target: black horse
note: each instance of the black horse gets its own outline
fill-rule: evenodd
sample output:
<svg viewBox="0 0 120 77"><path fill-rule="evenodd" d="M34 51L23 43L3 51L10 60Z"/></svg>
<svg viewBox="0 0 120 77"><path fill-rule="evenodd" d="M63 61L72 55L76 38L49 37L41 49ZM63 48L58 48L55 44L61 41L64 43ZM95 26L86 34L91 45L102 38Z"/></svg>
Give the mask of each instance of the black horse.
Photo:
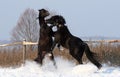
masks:
<svg viewBox="0 0 120 77"><path fill-rule="evenodd" d="M53 26L57 26L58 30L56 32L54 36L55 38L52 48L52 51L57 43L68 49L69 49L69 53L81 64L83 64L82 59L82 57L85 50L85 53L88 59L95 65L100 69L102 66L96 59L95 61L95 53L91 52L91 51L88 45L86 45L88 44L84 42L79 38L77 37L72 35L68 29L67 26L63 25L66 23L64 18L62 16L57 15L53 16L49 19L45 21L49 24L52 24Z"/></svg>
<svg viewBox="0 0 120 77"><path fill-rule="evenodd" d="M34 60L36 61L42 65L42 62L46 54L49 53L51 54L50 58L52 58L50 59L54 61L54 65L55 63L53 53L52 54L51 49L53 42L52 35L53 37L54 33L52 30L52 27L47 25L45 21L45 16L46 18L49 14L50 13L46 10L44 9L40 9L42 10L39 10L39 15L38 20L39 18L40 31L39 36L40 34L39 38L38 47L38 57Z"/></svg>

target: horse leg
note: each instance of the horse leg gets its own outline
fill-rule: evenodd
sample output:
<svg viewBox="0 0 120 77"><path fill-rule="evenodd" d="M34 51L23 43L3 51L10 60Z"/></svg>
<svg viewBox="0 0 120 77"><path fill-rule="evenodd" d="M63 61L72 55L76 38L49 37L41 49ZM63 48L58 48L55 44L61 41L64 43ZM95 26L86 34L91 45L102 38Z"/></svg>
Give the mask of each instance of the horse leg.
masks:
<svg viewBox="0 0 120 77"><path fill-rule="evenodd" d="M44 63L42 62L45 56L46 52L47 51L41 51L38 53L38 57L34 60L36 61L42 65Z"/></svg>
<svg viewBox="0 0 120 77"><path fill-rule="evenodd" d="M40 43L39 41L38 47L38 51L37 58L34 59L35 62L36 60L36 62L41 64L42 66L42 58L43 60L42 55L42 51L40 47Z"/></svg>
<svg viewBox="0 0 120 77"><path fill-rule="evenodd" d="M78 64L83 64L82 59L82 58L84 51L80 51L80 49L78 48L73 48L75 49L70 49L70 54L80 63ZM72 53L71 54L71 52L72 52Z"/></svg>
<svg viewBox="0 0 120 77"><path fill-rule="evenodd" d="M77 55L75 56L78 56L78 60L79 64L83 64L82 60L83 52L81 52Z"/></svg>
<svg viewBox="0 0 120 77"><path fill-rule="evenodd" d="M80 47L79 46L78 51L79 63L79 64L83 64L82 59L84 52L84 47Z"/></svg>
<svg viewBox="0 0 120 77"><path fill-rule="evenodd" d="M50 56L50 58L53 62L54 66L57 68L56 64L53 53L51 51Z"/></svg>
<svg viewBox="0 0 120 77"><path fill-rule="evenodd" d="M41 54L42 54L40 49L40 45L38 43L38 50L37 57L33 60L36 61L38 63L40 63Z"/></svg>
<svg viewBox="0 0 120 77"><path fill-rule="evenodd" d="M79 55L80 54L72 56L80 63L78 64L83 64L82 59L82 55L81 54ZM81 55L81 56L80 57L80 55Z"/></svg>

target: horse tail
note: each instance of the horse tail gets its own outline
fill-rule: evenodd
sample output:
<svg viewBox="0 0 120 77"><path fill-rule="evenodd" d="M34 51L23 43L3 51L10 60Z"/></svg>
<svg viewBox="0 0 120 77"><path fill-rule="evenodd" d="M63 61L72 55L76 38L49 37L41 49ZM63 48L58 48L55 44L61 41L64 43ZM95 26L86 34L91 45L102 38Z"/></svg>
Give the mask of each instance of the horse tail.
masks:
<svg viewBox="0 0 120 77"><path fill-rule="evenodd" d="M89 46L85 43L85 53L88 59L95 65L100 69L102 66L98 61L94 59L96 54L90 51L90 50Z"/></svg>

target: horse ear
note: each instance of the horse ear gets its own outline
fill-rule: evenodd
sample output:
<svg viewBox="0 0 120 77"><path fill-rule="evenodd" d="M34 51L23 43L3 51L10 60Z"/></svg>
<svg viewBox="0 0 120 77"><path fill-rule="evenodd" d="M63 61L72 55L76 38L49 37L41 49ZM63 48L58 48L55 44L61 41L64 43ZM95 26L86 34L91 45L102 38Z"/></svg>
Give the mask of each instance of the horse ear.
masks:
<svg viewBox="0 0 120 77"><path fill-rule="evenodd" d="M60 19L61 21L60 20L61 24L66 24L66 22L64 18L63 17Z"/></svg>
<svg viewBox="0 0 120 77"><path fill-rule="evenodd" d="M60 16L59 19L61 24L66 24L66 22L63 16Z"/></svg>
<svg viewBox="0 0 120 77"><path fill-rule="evenodd" d="M41 13L43 13L48 10L43 9L39 9L41 10L37 10Z"/></svg>
<svg viewBox="0 0 120 77"><path fill-rule="evenodd" d="M66 22L63 18L63 22L62 20L63 24L66 24Z"/></svg>

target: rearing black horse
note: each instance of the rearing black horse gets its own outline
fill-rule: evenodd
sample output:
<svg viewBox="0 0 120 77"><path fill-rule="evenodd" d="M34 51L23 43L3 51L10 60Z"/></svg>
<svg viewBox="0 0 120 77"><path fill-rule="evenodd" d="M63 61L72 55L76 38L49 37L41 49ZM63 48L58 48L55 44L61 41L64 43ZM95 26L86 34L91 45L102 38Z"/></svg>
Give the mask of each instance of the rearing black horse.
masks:
<svg viewBox="0 0 120 77"><path fill-rule="evenodd" d="M102 66L95 58L94 55L96 55L92 52L91 51L88 45L79 38L75 36L72 35L68 29L67 26L63 25L66 23L64 18L62 16L57 15L53 16L49 19L47 20L46 21L46 22L53 25L53 26L57 26L58 30L56 32L54 36L55 38L52 48L52 51L57 43L68 49L69 49L69 53L81 64L83 64L82 59L82 57L85 50L85 53L88 59L95 65L100 69Z"/></svg>
<svg viewBox="0 0 120 77"><path fill-rule="evenodd" d="M40 31L39 36L40 34L39 38L38 47L38 57L34 60L36 61L42 65L42 63L43 59L48 52L49 54L50 52L51 56L50 58L54 61L54 65L55 63L53 53L52 54L51 49L53 42L52 35L53 37L54 33L52 30L52 27L48 26L45 21L45 16L46 18L49 14L50 13L46 10L44 9L40 9L42 10L39 10L39 15L38 20L39 18Z"/></svg>

